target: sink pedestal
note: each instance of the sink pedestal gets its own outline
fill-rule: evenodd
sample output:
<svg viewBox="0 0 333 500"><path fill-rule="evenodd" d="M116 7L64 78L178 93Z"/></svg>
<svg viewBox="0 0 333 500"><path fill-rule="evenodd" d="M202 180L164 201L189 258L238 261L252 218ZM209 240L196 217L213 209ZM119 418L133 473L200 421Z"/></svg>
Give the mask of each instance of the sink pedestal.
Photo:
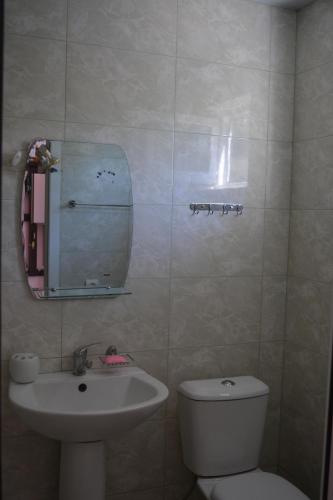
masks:
<svg viewBox="0 0 333 500"><path fill-rule="evenodd" d="M104 442L100 441L83 443L79 442L61 442L60 484L59 491L59 500L72 500L76 499L85 500L105 500L105 481L106 477L105 468L105 447Z"/></svg>

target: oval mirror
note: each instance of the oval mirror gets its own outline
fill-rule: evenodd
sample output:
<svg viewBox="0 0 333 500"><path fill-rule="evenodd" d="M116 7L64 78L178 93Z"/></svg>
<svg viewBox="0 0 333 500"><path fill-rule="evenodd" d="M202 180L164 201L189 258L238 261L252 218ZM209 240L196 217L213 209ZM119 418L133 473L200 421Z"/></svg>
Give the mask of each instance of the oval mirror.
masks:
<svg viewBox="0 0 333 500"><path fill-rule="evenodd" d="M24 264L29 286L35 297L45 299L54 299L115 296L130 293L124 287L127 275L131 250L133 209L131 178L126 156L122 148L116 145L55 141L44 139L36 139L29 145L22 192L21 219Z"/></svg>

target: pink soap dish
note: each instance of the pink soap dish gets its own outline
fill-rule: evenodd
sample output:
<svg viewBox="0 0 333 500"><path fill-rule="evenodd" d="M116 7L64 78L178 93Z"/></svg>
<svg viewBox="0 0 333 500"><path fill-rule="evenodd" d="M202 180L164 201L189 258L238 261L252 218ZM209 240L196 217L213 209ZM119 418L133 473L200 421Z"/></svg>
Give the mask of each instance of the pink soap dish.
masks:
<svg viewBox="0 0 333 500"><path fill-rule="evenodd" d="M111 354L113 355L108 355L100 356L99 358L103 365L107 367L114 367L129 366L133 360L129 354Z"/></svg>

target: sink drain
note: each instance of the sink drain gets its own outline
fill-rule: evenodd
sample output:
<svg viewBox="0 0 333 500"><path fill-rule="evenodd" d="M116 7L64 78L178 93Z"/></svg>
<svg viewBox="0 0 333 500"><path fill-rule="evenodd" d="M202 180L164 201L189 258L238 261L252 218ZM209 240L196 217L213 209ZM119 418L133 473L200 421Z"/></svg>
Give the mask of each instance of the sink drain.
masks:
<svg viewBox="0 0 333 500"><path fill-rule="evenodd" d="M78 390L81 392L85 392L87 389L87 385L83 383L78 386Z"/></svg>

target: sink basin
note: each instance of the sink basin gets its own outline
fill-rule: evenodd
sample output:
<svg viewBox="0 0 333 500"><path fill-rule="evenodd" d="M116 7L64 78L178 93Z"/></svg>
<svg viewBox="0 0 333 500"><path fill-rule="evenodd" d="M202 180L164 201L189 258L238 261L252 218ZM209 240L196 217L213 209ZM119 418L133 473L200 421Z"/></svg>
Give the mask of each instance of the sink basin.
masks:
<svg viewBox="0 0 333 500"><path fill-rule="evenodd" d="M75 376L71 373L61 372L49 374L41 374L34 383L24 384L10 383L9 396L11 402L24 422L34 430L46 436L65 442L89 442L105 440L135 427L154 413L168 397L168 390L166 386L148 374L144 370L133 367L114 370L91 370L82 376Z"/></svg>

